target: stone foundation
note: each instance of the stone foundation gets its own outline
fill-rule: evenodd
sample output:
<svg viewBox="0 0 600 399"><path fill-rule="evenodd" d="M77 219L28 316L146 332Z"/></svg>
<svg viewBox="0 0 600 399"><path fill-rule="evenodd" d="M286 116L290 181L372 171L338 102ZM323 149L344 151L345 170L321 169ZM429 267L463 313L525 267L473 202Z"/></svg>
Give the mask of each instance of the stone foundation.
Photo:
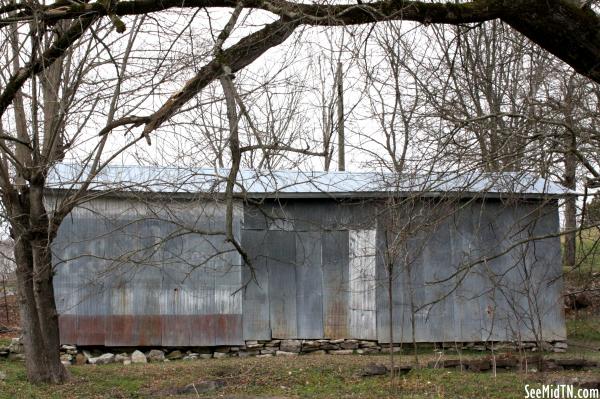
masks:
<svg viewBox="0 0 600 399"><path fill-rule="evenodd" d="M186 361L201 359L235 357L260 357L309 355L314 354L349 355L353 354L362 355L369 355L390 352L389 344L381 344L376 341L345 339L328 340L324 339L314 340L293 340L246 341L244 346L229 346L186 348L164 348L152 349L144 348L124 350L126 348L79 348L73 345L61 345L61 359L65 365L76 364L104 364L118 362L126 364L182 360ZM498 342L460 343L447 342L432 344L418 344L418 348L429 348L433 350L450 352L467 350L476 351L495 351L499 352L516 351L539 351L537 344L533 342ZM23 348L18 338L14 338L9 347L0 349L0 357L6 357L10 359L23 360ZM542 349L548 352L566 352L567 343L563 341L544 342ZM393 352L412 353L413 347L412 343L394 344Z"/></svg>

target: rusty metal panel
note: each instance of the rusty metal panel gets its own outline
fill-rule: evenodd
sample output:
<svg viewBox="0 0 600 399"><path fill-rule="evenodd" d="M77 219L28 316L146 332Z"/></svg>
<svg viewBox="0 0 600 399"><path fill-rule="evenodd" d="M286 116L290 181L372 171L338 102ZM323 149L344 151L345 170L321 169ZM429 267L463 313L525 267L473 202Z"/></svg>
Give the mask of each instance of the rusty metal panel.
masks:
<svg viewBox="0 0 600 399"><path fill-rule="evenodd" d="M295 271L296 291L297 337L304 339L318 339L323 337L323 286L322 247L321 243L322 235L321 231L311 231L309 232L299 232L295 234L296 254Z"/></svg>
<svg viewBox="0 0 600 399"><path fill-rule="evenodd" d="M296 294L295 267L296 254L295 256L295 240L294 233L285 231L275 230L271 230L267 232L268 257L267 262L269 274L269 292L270 314L272 338L276 339L281 338L297 338Z"/></svg>
<svg viewBox="0 0 600 399"><path fill-rule="evenodd" d="M239 345L243 344L242 303L241 279L242 273L242 260L240 255L234 248L224 244L224 237L220 237L220 243L214 243L215 247L220 244L219 251L225 251L213 259L213 263L215 278L215 307L217 316L216 331L216 345Z"/></svg>
<svg viewBox="0 0 600 399"><path fill-rule="evenodd" d="M77 316L77 345L104 345L106 329L106 314L108 309L107 286L106 281L101 277L106 275L109 264L105 259L107 249L103 243L98 241L97 237L106 233L106 224L96 219L93 211L81 210L74 217L70 231L72 239L72 250L65 253L69 265L68 272L71 276L74 297L71 301L76 301L74 309Z"/></svg>
<svg viewBox="0 0 600 399"><path fill-rule="evenodd" d="M77 316L70 314L59 314L59 328L60 340L61 344L77 344L77 330L78 332L77 324Z"/></svg>
<svg viewBox="0 0 600 399"><path fill-rule="evenodd" d="M165 305L171 305L163 310L164 314L178 315L182 325L187 320L189 331L171 332L164 336L163 345L184 341L189 336L189 345L196 346L210 346L215 345L216 335L216 325L214 321L215 307L215 283L214 268L211 262L212 257L215 256L215 249L210 241L200 234L187 234L182 237L180 250L174 250L174 255L181 260L174 264L176 275L171 274L173 288L163 291L167 297L179 298L177 302L171 302L165 301ZM165 330L171 327L164 325Z"/></svg>
<svg viewBox="0 0 600 399"><path fill-rule="evenodd" d="M180 235L175 224L165 226L165 237L172 237L163 242L162 267L162 281L160 303L160 313L163 319L161 341L163 346L190 346L191 330L190 308L194 299L190 297L192 294L189 285L186 281L192 268L184 262L187 256L184 245L184 240L193 240L193 237Z"/></svg>
<svg viewBox="0 0 600 399"><path fill-rule="evenodd" d="M349 293L348 279L349 265L349 237L347 231L326 231L322 233L323 279L323 318L324 338L338 339L349 337L348 330L348 325L349 317L348 313Z"/></svg>
<svg viewBox="0 0 600 399"><path fill-rule="evenodd" d="M268 291L269 285L266 248L267 244L266 240L266 232L259 230L244 230L242 243L251 261L251 266L245 265L242 270L242 283L247 285L242 291L243 295L243 332L244 340L267 340L271 339L271 331L269 317L269 295Z"/></svg>
<svg viewBox="0 0 600 399"><path fill-rule="evenodd" d="M376 339L377 335L376 330L376 272L375 268L376 264L376 230L351 230L349 234L349 328L351 338L362 339Z"/></svg>

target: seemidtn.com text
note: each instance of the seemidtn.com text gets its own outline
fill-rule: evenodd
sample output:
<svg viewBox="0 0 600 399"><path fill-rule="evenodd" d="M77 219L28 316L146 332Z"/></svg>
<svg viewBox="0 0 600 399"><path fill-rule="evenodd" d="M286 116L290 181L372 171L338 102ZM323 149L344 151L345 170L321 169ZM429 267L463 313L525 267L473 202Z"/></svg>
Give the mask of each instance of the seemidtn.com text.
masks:
<svg viewBox="0 0 600 399"><path fill-rule="evenodd" d="M540 387L531 387L528 383L525 387L525 399L577 399L582 398L586 399L595 398L600 398L600 390L597 388L581 388L566 384L544 384Z"/></svg>

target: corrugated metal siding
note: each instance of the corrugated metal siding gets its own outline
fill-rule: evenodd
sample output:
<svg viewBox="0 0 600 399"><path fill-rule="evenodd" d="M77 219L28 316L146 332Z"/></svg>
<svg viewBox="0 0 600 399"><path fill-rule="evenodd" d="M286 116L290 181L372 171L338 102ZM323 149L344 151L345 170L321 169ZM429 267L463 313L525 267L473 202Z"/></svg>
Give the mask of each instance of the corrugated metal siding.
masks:
<svg viewBox="0 0 600 399"><path fill-rule="evenodd" d="M241 257L219 232L224 230L224 207L210 202L158 203L144 204L140 202L107 199L95 201L74 210L61 227L54 248L55 259L66 258L71 260L59 266L56 279L57 296L61 309L61 323L64 327L63 342L84 345L130 346L191 346L235 345L243 343L241 291L234 295L241 285ZM240 238L242 208L238 206L235 211L235 235ZM73 295L74 287L85 293ZM73 307L71 298L77 298L78 305ZM72 333L72 327L76 326L77 333ZM201 232L212 232L208 236Z"/></svg>
<svg viewBox="0 0 600 399"><path fill-rule="evenodd" d="M282 338L296 338L298 335L297 323L296 288L295 268L296 256L295 233L286 231L276 230L271 230L267 232L267 240L268 246L267 250L268 256L267 260L269 276L269 299L270 321L272 337L277 339Z"/></svg>
<svg viewBox="0 0 600 399"><path fill-rule="evenodd" d="M375 272L376 250L376 230L350 230L349 235L349 330L351 336L355 338L366 339L376 339L376 276Z"/></svg>
<svg viewBox="0 0 600 399"><path fill-rule="evenodd" d="M349 284L349 235L348 231L323 231L322 248L323 270L323 326L325 338L338 339L351 336L348 329L349 309L349 292L348 288Z"/></svg>
<svg viewBox="0 0 600 399"><path fill-rule="evenodd" d="M308 232L299 232L295 234L296 250L296 260L295 264L296 276L297 333L299 337L319 339L323 337L323 298L322 235L321 231L312 231Z"/></svg>
<svg viewBox="0 0 600 399"><path fill-rule="evenodd" d="M266 240L267 234L266 230L246 230L243 234L243 245L251 261L251 265L246 265L242 271L242 280L245 285L243 291L243 332L245 340L267 340L271 339L270 315L269 302L269 274L267 266L267 255L264 251L268 244Z"/></svg>
<svg viewBox="0 0 600 399"><path fill-rule="evenodd" d="M155 203L151 205L106 198L77 209L64 221L54 246L57 269L55 284L60 315L61 342L85 345L130 346L142 345L185 346L239 345L245 340L280 338L347 338L389 340L387 276L383 262L383 224L376 221L385 216L377 202L305 200L267 201L259 207L237 205L234 230L252 260L256 279L221 234L202 234L224 229L224 207L210 202ZM415 308L415 339L420 342L531 339L531 306L537 306L543 317L543 339L562 339L565 335L561 301L561 278L560 243L558 238L548 238L515 247L507 253L467 267L472 261L497 254L527 236L548 234L558 231L558 215L556 201L541 207L539 202L457 202L447 218L427 211L427 203L417 205L413 211L440 222L413 233L406 245L408 256L396 260L393 278L393 328L395 341L412 341L411 299ZM198 230L181 235L181 225ZM526 291L535 295L534 305Z"/></svg>

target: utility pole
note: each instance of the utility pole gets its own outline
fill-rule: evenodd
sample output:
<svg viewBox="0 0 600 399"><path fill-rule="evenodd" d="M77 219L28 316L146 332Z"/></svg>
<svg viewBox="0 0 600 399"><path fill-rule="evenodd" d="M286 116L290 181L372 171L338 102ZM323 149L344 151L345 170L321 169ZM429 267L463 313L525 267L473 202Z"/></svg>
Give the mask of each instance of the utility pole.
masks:
<svg viewBox="0 0 600 399"><path fill-rule="evenodd" d="M337 68L336 78L337 94L337 102L338 124L338 171L345 171L345 145L344 122L343 90L342 63L338 61Z"/></svg>

